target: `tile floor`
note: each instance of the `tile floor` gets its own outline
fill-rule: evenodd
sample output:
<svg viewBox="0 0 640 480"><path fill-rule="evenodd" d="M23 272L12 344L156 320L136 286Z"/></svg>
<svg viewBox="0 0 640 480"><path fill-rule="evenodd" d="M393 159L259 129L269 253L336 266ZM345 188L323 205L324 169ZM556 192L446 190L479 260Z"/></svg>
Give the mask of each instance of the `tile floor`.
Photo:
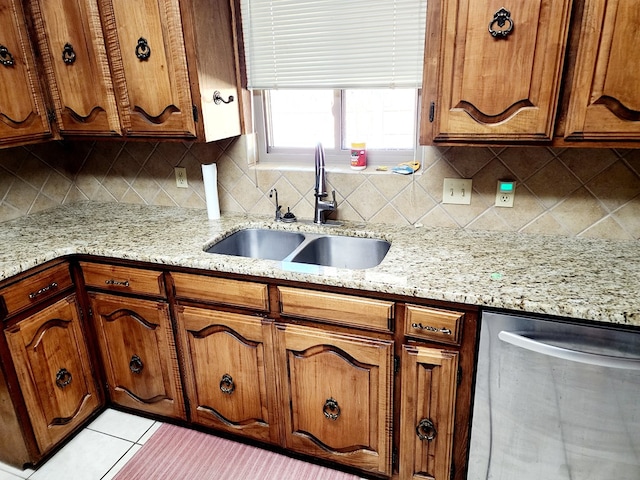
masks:
<svg viewBox="0 0 640 480"><path fill-rule="evenodd" d="M0 480L111 480L163 423L111 409L107 409L44 464L36 470L31 469L21 470L0 462Z"/></svg>
<svg viewBox="0 0 640 480"><path fill-rule="evenodd" d="M85 428L43 465L36 470L22 470L0 463L0 480L111 480L159 427L162 423L114 410L108 409Z"/></svg>

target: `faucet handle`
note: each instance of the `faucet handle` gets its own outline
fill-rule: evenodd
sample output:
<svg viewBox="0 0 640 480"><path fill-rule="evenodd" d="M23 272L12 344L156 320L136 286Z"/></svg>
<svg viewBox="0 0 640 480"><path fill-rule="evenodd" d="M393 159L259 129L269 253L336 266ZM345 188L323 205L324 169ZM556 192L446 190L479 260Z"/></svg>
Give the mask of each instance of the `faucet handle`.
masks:
<svg viewBox="0 0 640 480"><path fill-rule="evenodd" d="M271 189L269 193L269 197L272 198L275 194L275 208L276 206L275 215L275 221L280 221L282 217L281 206L280 204L279 206L278 195L277 191L274 187L273 189Z"/></svg>
<svg viewBox="0 0 640 480"><path fill-rule="evenodd" d="M332 200L333 198L332 202L335 209L337 206L335 191L334 189L332 192Z"/></svg>

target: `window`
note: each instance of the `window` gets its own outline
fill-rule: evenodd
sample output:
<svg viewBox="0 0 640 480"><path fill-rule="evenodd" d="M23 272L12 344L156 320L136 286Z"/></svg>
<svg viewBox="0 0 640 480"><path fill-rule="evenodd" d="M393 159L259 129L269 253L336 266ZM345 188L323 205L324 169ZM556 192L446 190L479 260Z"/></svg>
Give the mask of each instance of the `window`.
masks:
<svg viewBox="0 0 640 480"><path fill-rule="evenodd" d="M369 164L391 164L415 159L417 140L417 121L419 109L419 87L421 82L426 6L426 0L259 0L240 0L249 87L254 93L255 124L259 142L259 161L294 162L303 154L312 153L318 140L324 145L328 163L349 164L350 144L354 142L366 142Z"/></svg>
<svg viewBox="0 0 640 480"><path fill-rule="evenodd" d="M256 126L259 142L259 160L264 163L295 164L309 158L318 142L323 144L328 164L349 165L351 143L365 142L367 148L369 165L390 165L415 159L416 152L418 99L416 89L351 89L339 90L324 89L320 90L262 90L255 94L254 103L256 107Z"/></svg>

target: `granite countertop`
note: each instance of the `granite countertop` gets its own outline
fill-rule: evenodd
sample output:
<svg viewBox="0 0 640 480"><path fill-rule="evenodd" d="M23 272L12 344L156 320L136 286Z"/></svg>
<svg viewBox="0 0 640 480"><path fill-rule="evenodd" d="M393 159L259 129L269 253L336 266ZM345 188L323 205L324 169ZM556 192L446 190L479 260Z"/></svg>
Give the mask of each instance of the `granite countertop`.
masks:
<svg viewBox="0 0 640 480"><path fill-rule="evenodd" d="M289 224L277 223L269 217L226 213L220 220L208 220L206 210L90 202L74 204L0 223L0 281L62 255L85 254L207 270L244 274L417 297L596 321L640 326L640 243L633 241L617 241L460 230L444 228L384 225L346 222L339 226L317 226L309 222ZM204 247L236 230L253 227L377 237L391 241L391 248L380 266L364 270L321 268L312 273L289 270L280 262L205 253Z"/></svg>

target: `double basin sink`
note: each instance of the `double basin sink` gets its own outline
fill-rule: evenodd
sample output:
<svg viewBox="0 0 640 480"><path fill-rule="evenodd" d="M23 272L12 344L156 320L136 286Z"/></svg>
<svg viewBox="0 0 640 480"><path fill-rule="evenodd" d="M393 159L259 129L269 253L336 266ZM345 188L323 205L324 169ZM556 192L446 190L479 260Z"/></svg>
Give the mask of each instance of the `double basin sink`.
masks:
<svg viewBox="0 0 640 480"><path fill-rule="evenodd" d="M313 265L352 269L365 269L377 266L384 258L390 247L390 243L381 239L318 234L254 228L248 228L236 232L222 239L206 249L207 253L212 253Z"/></svg>

